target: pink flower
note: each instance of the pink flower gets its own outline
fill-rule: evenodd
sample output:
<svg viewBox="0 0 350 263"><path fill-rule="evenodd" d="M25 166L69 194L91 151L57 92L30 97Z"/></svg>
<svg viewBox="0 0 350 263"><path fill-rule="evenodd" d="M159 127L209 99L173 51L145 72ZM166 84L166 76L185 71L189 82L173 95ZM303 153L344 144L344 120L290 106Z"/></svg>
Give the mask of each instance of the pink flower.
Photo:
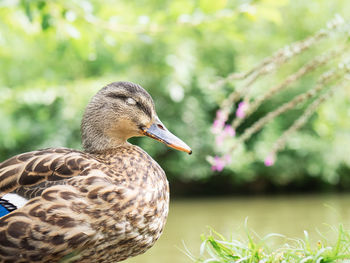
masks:
<svg viewBox="0 0 350 263"><path fill-rule="evenodd" d="M226 155L222 157L216 156L214 158L214 162L211 168L213 170L211 171L216 171L221 172L227 164L228 165L231 161L231 156L228 154L226 154Z"/></svg>
<svg viewBox="0 0 350 263"><path fill-rule="evenodd" d="M243 101L239 103L238 106L236 113L236 116L239 118L243 118L245 117L245 113L248 107L248 104L245 102Z"/></svg>
<svg viewBox="0 0 350 263"><path fill-rule="evenodd" d="M232 127L231 125L225 125L224 130L225 135L231 136L231 137L235 136L235 131Z"/></svg>
<svg viewBox="0 0 350 263"><path fill-rule="evenodd" d="M215 156L214 161L214 163L211 168L213 171L217 171L221 172L225 166L226 165L224 160L219 157L220 156Z"/></svg>
<svg viewBox="0 0 350 263"><path fill-rule="evenodd" d="M235 134L235 130L229 125L225 125L225 127L226 128L222 129L222 126L215 123L212 128L212 132L217 135L216 136L215 139L216 145L221 146L223 143L226 137L233 137Z"/></svg>
<svg viewBox="0 0 350 263"><path fill-rule="evenodd" d="M217 146L221 146L222 145L225 138L224 134L222 133L221 133L217 135L215 139L216 144Z"/></svg>
<svg viewBox="0 0 350 263"><path fill-rule="evenodd" d="M226 115L222 110L218 110L216 113L216 119L220 120L224 122L227 120L227 116Z"/></svg>
<svg viewBox="0 0 350 263"><path fill-rule="evenodd" d="M216 113L216 118L213 123L211 131L215 134L219 134L221 132L225 125L225 123L227 120L227 115L224 111L220 110L219 109Z"/></svg>
<svg viewBox="0 0 350 263"><path fill-rule="evenodd" d="M224 126L225 125L223 121L217 119L215 120L214 120L211 131L213 132L211 133L217 134L221 132Z"/></svg>
<svg viewBox="0 0 350 263"><path fill-rule="evenodd" d="M266 158L264 162L265 166L270 167L270 166L274 165L275 161L275 156L271 154L269 154Z"/></svg>

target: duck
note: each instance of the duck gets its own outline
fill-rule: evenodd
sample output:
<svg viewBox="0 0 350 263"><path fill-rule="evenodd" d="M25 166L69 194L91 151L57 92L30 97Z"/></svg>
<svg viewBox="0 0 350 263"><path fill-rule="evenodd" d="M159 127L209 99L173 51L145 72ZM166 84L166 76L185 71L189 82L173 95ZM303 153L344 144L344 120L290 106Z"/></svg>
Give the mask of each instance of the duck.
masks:
<svg viewBox="0 0 350 263"><path fill-rule="evenodd" d="M112 82L102 88L92 97L85 110L81 123L82 151L68 148L49 148L20 154L0 163L0 196L4 202L3 210L10 210L0 218L0 263L47 262L96 262L101 263L118 262L145 252L158 240L163 230L169 210L169 186L165 173L158 163L139 147L128 142L129 137L147 136L177 150L191 154L192 150L188 145L169 131L158 117L153 100L147 91L139 85L129 82ZM24 206L13 209L10 200L6 200L6 196L14 194L25 200Z"/></svg>

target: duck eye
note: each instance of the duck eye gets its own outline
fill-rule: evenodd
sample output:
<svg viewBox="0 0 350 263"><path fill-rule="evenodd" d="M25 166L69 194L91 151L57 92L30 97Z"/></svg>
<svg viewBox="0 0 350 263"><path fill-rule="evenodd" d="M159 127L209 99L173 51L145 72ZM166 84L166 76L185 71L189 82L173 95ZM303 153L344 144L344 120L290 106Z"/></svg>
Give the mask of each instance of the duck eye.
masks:
<svg viewBox="0 0 350 263"><path fill-rule="evenodd" d="M132 105L136 105L137 103L134 99L130 98L127 98L126 101L127 104Z"/></svg>

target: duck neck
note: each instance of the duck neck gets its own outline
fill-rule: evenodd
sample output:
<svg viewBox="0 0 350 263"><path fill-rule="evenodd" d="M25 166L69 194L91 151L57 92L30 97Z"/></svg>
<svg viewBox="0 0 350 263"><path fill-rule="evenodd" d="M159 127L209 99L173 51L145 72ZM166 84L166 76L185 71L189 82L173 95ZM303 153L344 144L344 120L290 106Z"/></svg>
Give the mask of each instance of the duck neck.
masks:
<svg viewBox="0 0 350 263"><path fill-rule="evenodd" d="M82 125L81 134L82 140L82 144L85 151L90 153L101 152L102 152L108 149L113 149L128 144L126 140L126 139L120 137L112 136L114 137L107 136L103 130L96 129L95 127L87 126Z"/></svg>
<svg viewBox="0 0 350 263"><path fill-rule="evenodd" d="M104 137L96 136L95 139L83 140L82 143L85 152L92 153L101 152L105 151L109 149L114 149L124 145L129 144L125 141L118 141L112 140L108 138Z"/></svg>

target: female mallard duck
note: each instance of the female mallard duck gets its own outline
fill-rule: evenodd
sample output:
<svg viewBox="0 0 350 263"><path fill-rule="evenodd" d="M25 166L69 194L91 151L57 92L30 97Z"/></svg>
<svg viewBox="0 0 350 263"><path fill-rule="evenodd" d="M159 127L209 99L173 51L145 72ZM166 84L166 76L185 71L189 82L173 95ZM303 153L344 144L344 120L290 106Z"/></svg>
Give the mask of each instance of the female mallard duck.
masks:
<svg viewBox="0 0 350 263"><path fill-rule="evenodd" d="M0 196L10 192L14 192L29 200L24 206L0 218L0 262L117 262L144 252L153 245L162 232L168 213L169 191L168 184L164 171L148 154L138 147L128 143L126 139L136 136L148 136L178 150L191 154L191 149L182 141L167 130L157 116L152 98L141 86L127 82L114 82L101 89L92 99L86 108L81 127L82 133L82 141L85 152L64 148L39 150L14 156L0 164Z"/></svg>

